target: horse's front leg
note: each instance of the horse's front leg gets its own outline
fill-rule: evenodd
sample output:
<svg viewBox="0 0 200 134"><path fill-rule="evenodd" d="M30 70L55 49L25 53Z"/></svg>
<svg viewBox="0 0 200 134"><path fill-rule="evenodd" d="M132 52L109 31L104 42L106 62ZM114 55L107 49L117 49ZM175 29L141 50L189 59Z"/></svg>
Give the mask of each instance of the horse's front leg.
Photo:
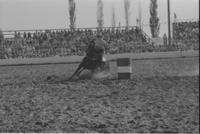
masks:
<svg viewBox="0 0 200 134"><path fill-rule="evenodd" d="M76 72L72 74L72 76L67 80L71 80L76 74L77 76L78 69Z"/></svg>
<svg viewBox="0 0 200 134"><path fill-rule="evenodd" d="M82 66L79 66L78 68L72 75L68 80L71 80L76 74L77 76L80 75L80 71L82 70Z"/></svg>
<svg viewBox="0 0 200 134"><path fill-rule="evenodd" d="M78 71L76 75L79 77L82 71L86 69L84 68L83 68L79 70L79 73Z"/></svg>

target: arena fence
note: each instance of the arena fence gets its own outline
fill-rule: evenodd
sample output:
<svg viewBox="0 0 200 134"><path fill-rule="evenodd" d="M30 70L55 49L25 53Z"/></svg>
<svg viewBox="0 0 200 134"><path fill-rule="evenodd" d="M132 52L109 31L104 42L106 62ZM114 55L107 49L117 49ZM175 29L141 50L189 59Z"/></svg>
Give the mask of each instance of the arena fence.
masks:
<svg viewBox="0 0 200 134"><path fill-rule="evenodd" d="M109 73L112 74L112 79L126 79L142 77L159 77L184 76L199 76L199 53L196 51L183 51L182 53L178 52L155 52L151 53L133 54L124 54L110 55L106 55L106 57L109 62ZM14 66L15 69L18 66L22 66L26 68L30 68L31 69L36 67L37 68L42 66L45 68L51 67L54 68L60 66L64 67L71 68L71 72L75 71L76 67L81 61L83 57L82 56L78 56L62 57L57 56L57 57L40 58L18 59L0 60L0 69L5 67ZM131 64L124 68L124 67L120 69L117 65L117 59L130 59ZM125 75L123 74L121 73L125 73Z"/></svg>
<svg viewBox="0 0 200 134"><path fill-rule="evenodd" d="M119 58L129 58L133 60L142 60L161 59L171 59L176 58L195 57L199 57L199 51L181 51L183 52L177 51L173 51L169 52L154 52L148 53L150 52L142 53L126 53L122 54L106 55L106 57L107 61L114 62ZM76 64L80 63L83 57L84 56L69 56L65 57L57 56L52 56L54 57L38 58L27 58L9 59L4 59L0 60L0 66L17 66L32 65L39 65L58 64Z"/></svg>

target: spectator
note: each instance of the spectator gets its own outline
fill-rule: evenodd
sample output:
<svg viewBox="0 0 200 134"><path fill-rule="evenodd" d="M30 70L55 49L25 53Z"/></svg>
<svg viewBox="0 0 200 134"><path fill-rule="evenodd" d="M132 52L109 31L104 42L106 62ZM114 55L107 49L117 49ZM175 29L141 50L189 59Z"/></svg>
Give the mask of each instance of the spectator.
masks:
<svg viewBox="0 0 200 134"><path fill-rule="evenodd" d="M166 45L167 45L167 37L166 32L163 36L163 44Z"/></svg>
<svg viewBox="0 0 200 134"><path fill-rule="evenodd" d="M25 38L26 40L27 37L25 32L24 31L23 38Z"/></svg>

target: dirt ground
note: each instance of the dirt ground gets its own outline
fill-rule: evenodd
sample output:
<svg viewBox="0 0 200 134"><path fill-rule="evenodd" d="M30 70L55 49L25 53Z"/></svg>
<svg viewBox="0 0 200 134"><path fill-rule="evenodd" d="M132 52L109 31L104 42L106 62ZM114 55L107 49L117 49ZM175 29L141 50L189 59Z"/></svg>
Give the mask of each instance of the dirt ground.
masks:
<svg viewBox="0 0 200 134"><path fill-rule="evenodd" d="M69 132L67 133L74 132L99 132L106 133L110 132L131 133L154 132L159 133L163 132L170 133L182 132L187 133L199 133L199 76L187 77L158 77L144 78L140 77L129 80L94 80L62 81L71 75L77 65L49 65L47 66L33 66L11 67L0 67L0 132ZM53 80L47 81L47 76L55 76Z"/></svg>

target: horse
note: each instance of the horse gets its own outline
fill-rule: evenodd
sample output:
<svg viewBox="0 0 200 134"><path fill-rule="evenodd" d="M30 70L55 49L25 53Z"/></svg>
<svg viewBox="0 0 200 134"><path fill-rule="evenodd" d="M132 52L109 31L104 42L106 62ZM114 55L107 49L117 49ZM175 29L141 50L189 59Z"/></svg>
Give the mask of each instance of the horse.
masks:
<svg viewBox="0 0 200 134"><path fill-rule="evenodd" d="M79 77L82 71L86 69L91 71L93 75L93 73L94 73L96 69L101 68L99 69L103 69L106 63L105 57L103 56L105 51L105 49L103 45L96 43L94 39L90 42L90 43L86 51L86 55L83 59L82 62L81 62L76 70L68 80L71 80L74 76L78 76Z"/></svg>

